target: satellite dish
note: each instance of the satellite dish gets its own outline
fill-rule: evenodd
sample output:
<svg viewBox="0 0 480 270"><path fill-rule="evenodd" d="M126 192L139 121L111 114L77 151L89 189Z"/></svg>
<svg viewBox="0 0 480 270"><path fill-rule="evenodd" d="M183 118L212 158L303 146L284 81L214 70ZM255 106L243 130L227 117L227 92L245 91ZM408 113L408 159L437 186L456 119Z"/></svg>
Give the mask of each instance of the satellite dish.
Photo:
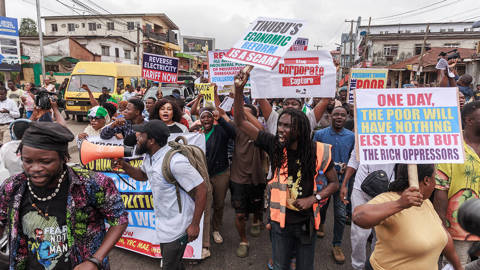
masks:
<svg viewBox="0 0 480 270"><path fill-rule="evenodd" d="M478 21L476 22L472 25L472 28L480 28L480 21Z"/></svg>

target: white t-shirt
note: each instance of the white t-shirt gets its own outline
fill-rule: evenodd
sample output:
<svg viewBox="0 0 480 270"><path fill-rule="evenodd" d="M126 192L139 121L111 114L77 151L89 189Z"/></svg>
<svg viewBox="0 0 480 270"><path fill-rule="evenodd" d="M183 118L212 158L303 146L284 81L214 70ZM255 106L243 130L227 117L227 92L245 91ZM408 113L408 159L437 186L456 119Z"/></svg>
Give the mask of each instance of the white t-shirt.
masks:
<svg viewBox="0 0 480 270"><path fill-rule="evenodd" d="M356 157L356 148L354 147L347 165L349 167L356 169L356 173L353 188L361 191L361 185L367 176L374 171L381 170L385 171L390 181L391 182L395 180L395 175L394 170L395 164L374 164L370 165L360 164ZM349 180L352 181L352 179Z"/></svg>
<svg viewBox="0 0 480 270"><path fill-rule="evenodd" d="M267 133L268 132L272 134L276 134L277 130L277 125L279 117L279 113L276 111L272 110L271 115L270 113L269 117L266 122L267 129ZM313 129L317 126L317 123L315 115L313 110L306 111L306 115L310 123L311 128L313 133Z"/></svg>
<svg viewBox="0 0 480 270"><path fill-rule="evenodd" d="M162 165L164 157L170 147L167 145L160 149L152 156L147 154L142 165L141 170L146 173L151 186L154 204L156 234L160 243L169 243L174 241L186 234L186 230L192 221L195 207L195 203L187 193L203 182L203 179L196 169L191 165L186 157L178 153L173 156L170 164L171 172L182 188L180 188L180 194L182 205L182 213L179 212L175 185L168 183L163 176L162 171Z"/></svg>
<svg viewBox="0 0 480 270"><path fill-rule="evenodd" d="M5 143L0 149L0 158L3 162L3 166L9 171L10 176L16 175L17 174L23 172L22 161L20 155L16 153L16 152L21 141L22 140L16 140Z"/></svg>

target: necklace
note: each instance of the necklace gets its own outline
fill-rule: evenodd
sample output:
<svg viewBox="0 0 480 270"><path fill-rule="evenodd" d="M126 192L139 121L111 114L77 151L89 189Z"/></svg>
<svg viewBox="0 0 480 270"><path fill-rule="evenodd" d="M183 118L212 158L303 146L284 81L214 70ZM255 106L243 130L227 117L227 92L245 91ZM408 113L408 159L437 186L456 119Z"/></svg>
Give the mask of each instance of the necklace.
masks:
<svg viewBox="0 0 480 270"><path fill-rule="evenodd" d="M56 196L60 189L61 184L63 181L66 174L66 170L65 170L59 179L57 186L54 192L50 195L46 197L42 198L38 196L33 192L30 182L31 182L29 178L27 182L28 188L30 193L36 200L44 202L50 200ZM34 207L35 209L35 206Z"/></svg>

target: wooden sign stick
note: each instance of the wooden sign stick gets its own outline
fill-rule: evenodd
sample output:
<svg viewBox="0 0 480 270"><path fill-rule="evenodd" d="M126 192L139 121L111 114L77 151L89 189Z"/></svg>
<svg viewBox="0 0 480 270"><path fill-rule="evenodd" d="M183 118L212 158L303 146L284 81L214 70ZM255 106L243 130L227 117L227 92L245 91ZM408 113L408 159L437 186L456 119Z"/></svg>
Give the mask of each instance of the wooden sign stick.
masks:
<svg viewBox="0 0 480 270"><path fill-rule="evenodd" d="M418 188L419 187L418 176L418 169L416 164L408 164L408 179L410 187L412 187L413 186Z"/></svg>

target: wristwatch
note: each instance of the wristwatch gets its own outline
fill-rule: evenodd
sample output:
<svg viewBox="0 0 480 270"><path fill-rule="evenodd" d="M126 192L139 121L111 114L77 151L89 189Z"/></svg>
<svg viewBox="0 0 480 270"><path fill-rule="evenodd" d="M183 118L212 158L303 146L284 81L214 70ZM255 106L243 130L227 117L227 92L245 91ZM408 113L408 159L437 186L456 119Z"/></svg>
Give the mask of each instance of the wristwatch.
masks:
<svg viewBox="0 0 480 270"><path fill-rule="evenodd" d="M322 198L320 194L316 193L318 194L315 194L315 199L316 197L317 202L320 202Z"/></svg>
<svg viewBox="0 0 480 270"><path fill-rule="evenodd" d="M97 266L97 269L101 270L103 269L103 265L102 264L98 259L94 257L89 257L91 258L87 258L87 260L93 263Z"/></svg>

